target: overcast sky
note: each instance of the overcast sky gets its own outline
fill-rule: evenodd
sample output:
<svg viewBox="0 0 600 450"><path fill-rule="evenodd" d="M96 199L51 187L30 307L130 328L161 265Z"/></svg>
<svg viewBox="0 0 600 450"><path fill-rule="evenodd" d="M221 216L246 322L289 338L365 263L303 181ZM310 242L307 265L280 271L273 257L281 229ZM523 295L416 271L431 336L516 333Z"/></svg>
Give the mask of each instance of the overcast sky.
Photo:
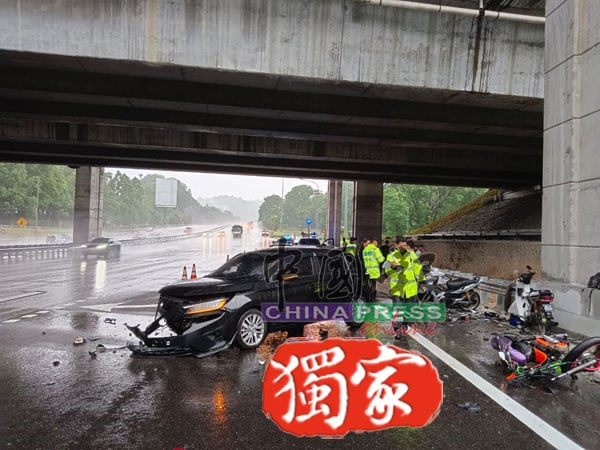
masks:
<svg viewBox="0 0 600 450"><path fill-rule="evenodd" d="M322 192L327 192L328 180L288 178L282 178L254 176L214 174L209 173L150 170L107 168L107 172L116 173L117 170L132 178L149 174L159 174L167 178L176 178L188 186L191 190L194 198L209 198L221 195L229 195L249 200L261 200L270 195L276 194L281 196L283 179L284 195L295 186L304 184L318 189Z"/></svg>

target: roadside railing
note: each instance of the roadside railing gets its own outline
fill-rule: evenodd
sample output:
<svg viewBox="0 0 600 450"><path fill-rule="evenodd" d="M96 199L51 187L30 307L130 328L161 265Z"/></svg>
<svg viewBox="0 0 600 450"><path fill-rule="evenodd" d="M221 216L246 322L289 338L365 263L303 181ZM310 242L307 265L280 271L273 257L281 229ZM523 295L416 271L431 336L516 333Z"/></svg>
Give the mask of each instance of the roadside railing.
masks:
<svg viewBox="0 0 600 450"><path fill-rule="evenodd" d="M0 246L0 263L12 263L31 262L39 260L62 259L76 257L80 257L80 245L70 243L66 244L44 244L22 245ZM187 234L128 239L119 240L122 246L136 246L162 243L187 239L197 238L220 229L223 227L219 227L215 229L202 232Z"/></svg>

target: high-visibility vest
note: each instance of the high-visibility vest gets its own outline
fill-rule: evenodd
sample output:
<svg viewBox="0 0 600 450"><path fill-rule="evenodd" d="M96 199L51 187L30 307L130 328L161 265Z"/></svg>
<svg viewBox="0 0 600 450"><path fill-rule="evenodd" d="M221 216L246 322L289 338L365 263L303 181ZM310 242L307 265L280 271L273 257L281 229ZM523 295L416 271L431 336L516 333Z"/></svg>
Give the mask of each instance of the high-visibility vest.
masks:
<svg viewBox="0 0 600 450"><path fill-rule="evenodd" d="M405 298L409 298L417 295L418 289L417 279L415 273L414 261L410 251L406 251L403 255L398 249L394 249L388 256L390 262L395 261L402 270L398 272L398 268L391 268L386 271L390 278L390 295L399 296Z"/></svg>
<svg viewBox="0 0 600 450"><path fill-rule="evenodd" d="M357 244L350 243L348 244L347 244L344 251L354 256L356 255L357 251Z"/></svg>
<svg viewBox="0 0 600 450"><path fill-rule="evenodd" d="M378 247L373 244L368 244L363 250L362 254L366 272L369 276L370 279L378 279L381 274L380 269L380 265L385 260Z"/></svg>
<svg viewBox="0 0 600 450"><path fill-rule="evenodd" d="M425 281L425 275L422 271L422 265L420 260L418 256L414 251L410 250L411 258L413 262L415 277L418 283L419 282Z"/></svg>

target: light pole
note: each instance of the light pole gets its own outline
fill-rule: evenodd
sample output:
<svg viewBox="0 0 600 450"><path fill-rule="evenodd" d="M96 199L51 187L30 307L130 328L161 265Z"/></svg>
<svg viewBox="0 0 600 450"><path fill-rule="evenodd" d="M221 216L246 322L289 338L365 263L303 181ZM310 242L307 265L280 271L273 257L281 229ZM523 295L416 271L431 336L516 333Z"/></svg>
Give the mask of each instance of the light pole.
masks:
<svg viewBox="0 0 600 450"><path fill-rule="evenodd" d="M37 239L38 221L39 199L40 183L40 179L38 175L37 180L37 188L36 201L35 220L35 232L34 234Z"/></svg>

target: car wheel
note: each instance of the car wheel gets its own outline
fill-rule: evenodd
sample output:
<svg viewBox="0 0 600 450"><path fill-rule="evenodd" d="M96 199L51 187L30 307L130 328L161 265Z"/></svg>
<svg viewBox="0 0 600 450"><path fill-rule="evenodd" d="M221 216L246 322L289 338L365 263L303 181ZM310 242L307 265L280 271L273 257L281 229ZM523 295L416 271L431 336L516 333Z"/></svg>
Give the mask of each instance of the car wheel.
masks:
<svg viewBox="0 0 600 450"><path fill-rule="evenodd" d="M236 341L240 348L245 349L255 349L262 343L266 336L267 332L267 328L265 323L262 318L260 311L256 309L250 309L243 313L238 322L237 327L237 332Z"/></svg>

